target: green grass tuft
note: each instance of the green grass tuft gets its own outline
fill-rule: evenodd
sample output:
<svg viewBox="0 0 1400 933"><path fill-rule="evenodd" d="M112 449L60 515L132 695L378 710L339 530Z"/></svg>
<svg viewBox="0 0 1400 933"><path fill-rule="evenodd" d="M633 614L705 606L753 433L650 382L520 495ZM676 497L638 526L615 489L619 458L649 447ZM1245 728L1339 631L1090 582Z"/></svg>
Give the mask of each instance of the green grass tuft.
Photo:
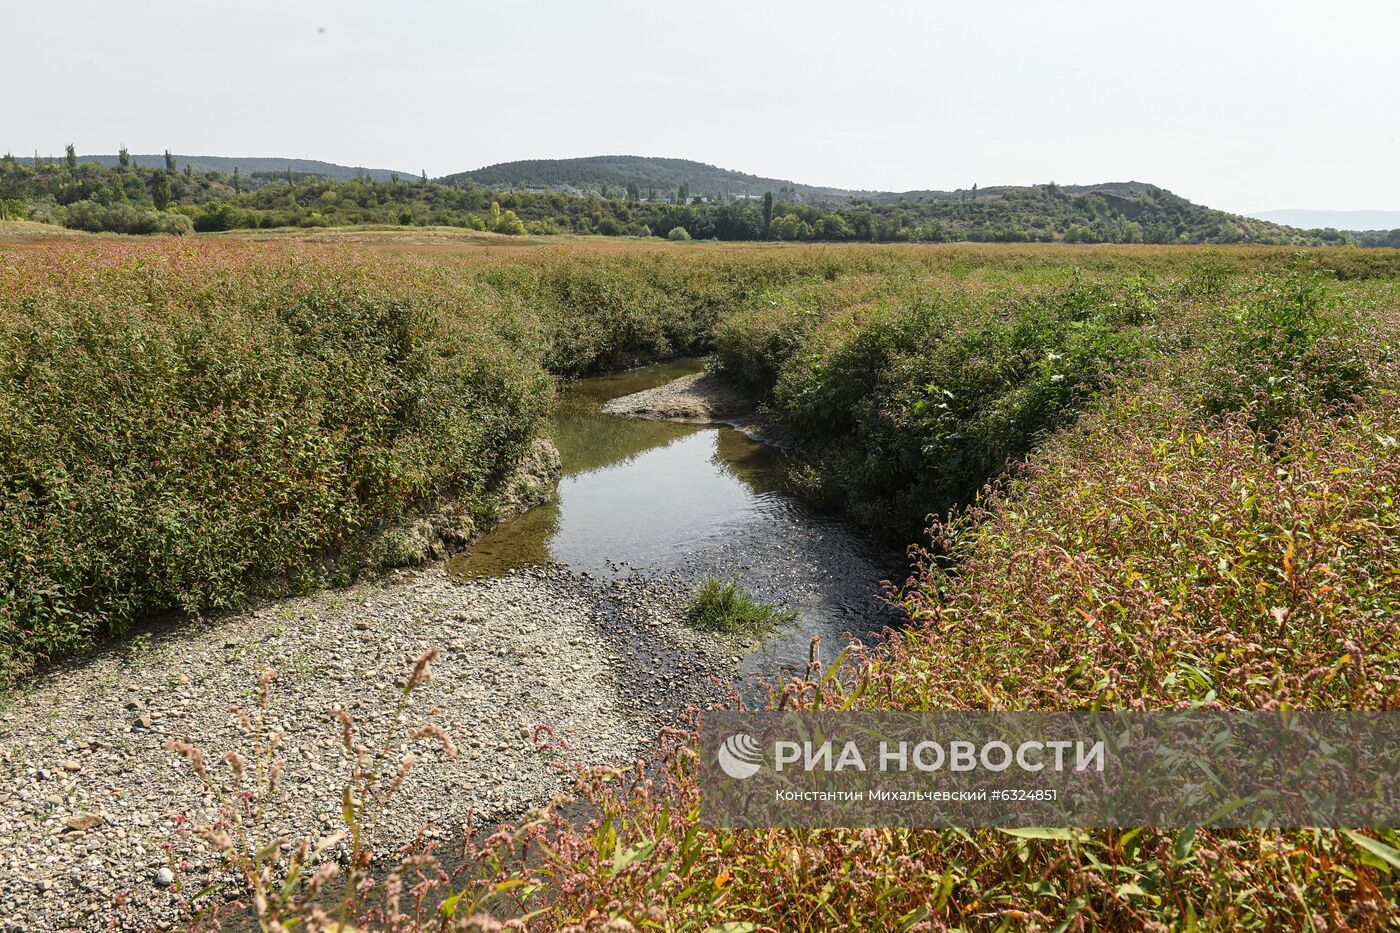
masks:
<svg viewBox="0 0 1400 933"><path fill-rule="evenodd" d="M708 576L697 584L687 605L688 618L695 627L707 631L727 634L758 635L797 620L797 611L780 609L774 604L760 601L731 581L724 581Z"/></svg>

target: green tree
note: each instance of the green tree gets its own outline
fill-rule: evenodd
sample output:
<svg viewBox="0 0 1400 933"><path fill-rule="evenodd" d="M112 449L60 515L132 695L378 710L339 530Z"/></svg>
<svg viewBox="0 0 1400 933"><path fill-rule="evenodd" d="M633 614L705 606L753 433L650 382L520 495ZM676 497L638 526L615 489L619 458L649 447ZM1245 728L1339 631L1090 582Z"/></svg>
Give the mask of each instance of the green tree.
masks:
<svg viewBox="0 0 1400 933"><path fill-rule="evenodd" d="M130 155L128 150L123 144L119 149L118 158L119 164L122 168L126 168L130 166Z"/></svg>
<svg viewBox="0 0 1400 933"><path fill-rule="evenodd" d="M70 143L66 145L65 158L66 165L70 173L76 172L77 166L77 158L74 144Z"/></svg>
<svg viewBox="0 0 1400 933"><path fill-rule="evenodd" d="M234 189L236 194L241 194L241 179L239 167L235 166L233 171L232 180ZM189 167L187 163L187 171Z"/></svg>
<svg viewBox="0 0 1400 933"><path fill-rule="evenodd" d="M178 169L175 158L168 149L164 153L165 166L168 173L176 173Z"/></svg>
<svg viewBox="0 0 1400 933"><path fill-rule="evenodd" d="M511 235L517 235L525 233L525 225L512 209L500 213L496 219L493 228L496 232Z"/></svg>
<svg viewBox="0 0 1400 933"><path fill-rule="evenodd" d="M772 235L778 239L791 241L812 239L814 235L813 228L796 214L788 213L773 220L771 225Z"/></svg>
<svg viewBox="0 0 1400 933"><path fill-rule="evenodd" d="M169 207L171 200L171 189L168 171L157 171L152 173L150 184L152 201L157 210L164 211Z"/></svg>
<svg viewBox="0 0 1400 933"><path fill-rule="evenodd" d="M773 193L769 191L764 194L763 201L763 230L765 238L770 235L773 217Z"/></svg>

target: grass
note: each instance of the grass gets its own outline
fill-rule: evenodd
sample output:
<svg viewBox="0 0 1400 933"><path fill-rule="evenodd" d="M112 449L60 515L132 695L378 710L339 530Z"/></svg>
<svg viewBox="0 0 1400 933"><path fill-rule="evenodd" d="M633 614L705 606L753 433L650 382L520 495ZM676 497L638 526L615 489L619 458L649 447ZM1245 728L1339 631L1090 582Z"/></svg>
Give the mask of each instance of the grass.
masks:
<svg viewBox="0 0 1400 933"><path fill-rule="evenodd" d="M793 610L782 610L772 603L759 601L732 581L723 581L713 577L708 577L701 580L694 588L686 607L689 623L701 630L721 634L754 637L763 635L782 625L789 624L797 619L798 613Z"/></svg>

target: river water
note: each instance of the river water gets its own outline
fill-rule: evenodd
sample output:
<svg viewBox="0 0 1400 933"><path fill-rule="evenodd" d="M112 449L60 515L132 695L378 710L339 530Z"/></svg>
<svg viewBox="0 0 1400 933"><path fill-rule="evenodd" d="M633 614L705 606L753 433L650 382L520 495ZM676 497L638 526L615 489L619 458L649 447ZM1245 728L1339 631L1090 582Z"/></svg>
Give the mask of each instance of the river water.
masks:
<svg viewBox="0 0 1400 933"><path fill-rule="evenodd" d="M449 561L449 574L464 579L498 575L517 568L554 561L601 578L636 572L674 572L691 581L709 575L736 580L760 598L799 611L798 621L745 651L745 669L771 674L805 665L810 637L819 634L826 664L845 645L847 632L863 637L899 622L900 614L881 602L882 580L897 571L900 556L878 551L842 521L814 513L785 489L784 451L755 442L733 428L636 419L601 414L602 403L702 370L702 362L686 359L564 385L549 434L561 453L563 472L557 499L504 524Z"/></svg>

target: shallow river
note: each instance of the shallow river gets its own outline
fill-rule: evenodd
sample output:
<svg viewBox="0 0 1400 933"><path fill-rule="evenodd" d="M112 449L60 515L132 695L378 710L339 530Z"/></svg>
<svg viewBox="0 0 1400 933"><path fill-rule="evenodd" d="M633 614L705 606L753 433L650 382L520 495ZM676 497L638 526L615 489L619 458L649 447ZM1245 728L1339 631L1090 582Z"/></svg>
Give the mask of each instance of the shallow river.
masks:
<svg viewBox="0 0 1400 933"><path fill-rule="evenodd" d="M747 652L746 668L769 673L804 665L811 635L822 635L824 660L829 662L851 632L862 636L898 622L899 614L880 602L881 582L899 567L898 556L876 551L845 523L815 514L784 490L784 452L755 442L734 429L617 417L598 412L605 401L662 384L701 369L701 362L690 360L654 365L614 375L581 380L563 387L549 434L563 457L563 474L557 500L502 525L449 563L449 572L460 578L486 577L533 564L556 562L599 577L642 571L676 571L689 580L709 575L735 579L759 597L799 611L799 621Z"/></svg>

